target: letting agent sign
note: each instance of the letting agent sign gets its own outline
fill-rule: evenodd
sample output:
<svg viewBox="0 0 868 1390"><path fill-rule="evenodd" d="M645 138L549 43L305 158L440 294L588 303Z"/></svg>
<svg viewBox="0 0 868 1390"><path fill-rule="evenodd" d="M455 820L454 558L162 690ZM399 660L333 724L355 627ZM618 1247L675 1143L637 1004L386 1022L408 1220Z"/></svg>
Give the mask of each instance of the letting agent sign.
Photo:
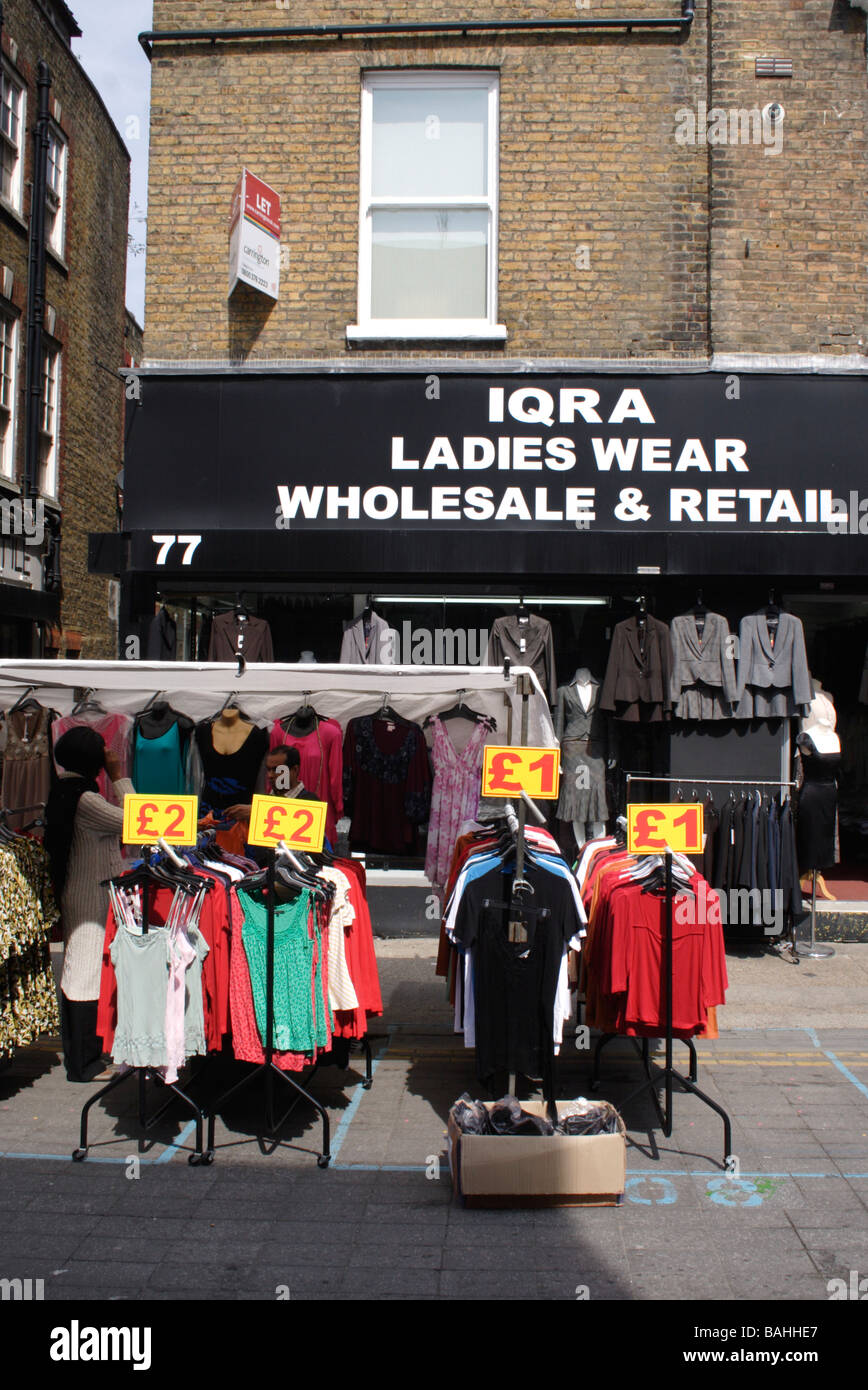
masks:
<svg viewBox="0 0 868 1390"><path fill-rule="evenodd" d="M273 189L245 169L240 176L233 195L229 226L230 260L229 294L242 282L274 299L278 299L280 263L280 198Z"/></svg>

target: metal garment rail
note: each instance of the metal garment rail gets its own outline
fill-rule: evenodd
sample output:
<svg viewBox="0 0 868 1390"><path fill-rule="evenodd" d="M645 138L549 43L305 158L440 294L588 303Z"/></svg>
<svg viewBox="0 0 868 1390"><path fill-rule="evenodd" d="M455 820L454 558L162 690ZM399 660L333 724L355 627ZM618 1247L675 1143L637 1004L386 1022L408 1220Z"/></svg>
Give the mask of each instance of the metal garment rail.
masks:
<svg viewBox="0 0 868 1390"><path fill-rule="evenodd" d="M469 20L308 25L253 28L203 28L188 30L145 31L139 34L138 40L148 59L152 59L153 45L159 42L234 42L252 40L334 39L341 40L346 37L374 37L401 34L458 34L464 37L472 34L524 32L532 31L567 32L586 30L632 30L689 32L695 17L695 0L681 0L681 15L671 17L604 17L594 18L467 21Z"/></svg>
<svg viewBox="0 0 868 1390"><path fill-rule="evenodd" d="M732 1138L731 1120L727 1112L696 1085L697 1067L695 1048L691 1040L687 1040L690 1056L690 1076L684 1076L673 1067L673 900L672 851L667 849L665 855L664 980L666 1004L665 1065L652 1075L649 1063L648 1039L643 1039L642 1057L647 1079L617 1106L622 1113L632 1100L643 1093L649 1091L665 1137L672 1136L674 1122L673 1083L677 1081L684 1089L696 1096L721 1117L724 1127L724 1161L722 1166L726 1169L731 1156ZM594 1061L595 1078L591 1090L597 1090L596 1071L601 1048L614 1034L602 1036L598 1043ZM662 1077L665 1084L665 1105L661 1107L655 1084Z"/></svg>
<svg viewBox="0 0 868 1390"><path fill-rule="evenodd" d="M746 786L750 787L767 786L798 787L797 782L781 778L769 779L718 779L702 777L676 777L647 775L640 773L626 773L626 780L627 787L633 781L644 782L665 783L682 786L686 785L707 786L715 785L726 786Z"/></svg>

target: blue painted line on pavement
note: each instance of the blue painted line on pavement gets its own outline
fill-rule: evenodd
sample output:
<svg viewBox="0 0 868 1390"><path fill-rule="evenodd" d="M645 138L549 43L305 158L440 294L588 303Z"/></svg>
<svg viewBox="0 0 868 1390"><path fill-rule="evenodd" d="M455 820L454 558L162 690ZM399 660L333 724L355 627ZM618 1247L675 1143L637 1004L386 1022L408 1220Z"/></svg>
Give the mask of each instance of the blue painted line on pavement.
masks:
<svg viewBox="0 0 868 1390"><path fill-rule="evenodd" d="M350 1104L344 1112L339 1123L331 1149L332 1161L336 1158L340 1151L350 1125L365 1093L361 1083L357 1087ZM396 1025L389 1025L387 1029L388 1035L372 1059L372 1077L374 1076L380 1061L385 1055L392 1041L392 1036L396 1029Z"/></svg>
<svg viewBox="0 0 868 1390"><path fill-rule="evenodd" d="M835 1066L857 1089L868 1100L868 1086L858 1080L844 1063L839 1060L834 1053L825 1048L821 1048L823 1053Z"/></svg>
<svg viewBox="0 0 868 1390"><path fill-rule="evenodd" d="M195 1131L196 1121L191 1119L173 1143L167 1146L162 1154L157 1158L151 1161L157 1164L161 1164L169 1162L181 1148L188 1137ZM203 1131L204 1129L204 1119L203 1121Z"/></svg>

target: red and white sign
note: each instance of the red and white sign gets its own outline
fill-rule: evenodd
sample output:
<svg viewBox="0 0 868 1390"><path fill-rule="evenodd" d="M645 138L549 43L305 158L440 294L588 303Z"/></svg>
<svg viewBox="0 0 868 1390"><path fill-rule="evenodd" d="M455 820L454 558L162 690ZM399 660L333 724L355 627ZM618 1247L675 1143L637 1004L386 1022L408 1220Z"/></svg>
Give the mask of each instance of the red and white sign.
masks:
<svg viewBox="0 0 868 1390"><path fill-rule="evenodd" d="M238 180L233 196L229 225L230 253L230 296L240 281L274 299L278 299L280 264L280 197L272 188L245 169Z"/></svg>

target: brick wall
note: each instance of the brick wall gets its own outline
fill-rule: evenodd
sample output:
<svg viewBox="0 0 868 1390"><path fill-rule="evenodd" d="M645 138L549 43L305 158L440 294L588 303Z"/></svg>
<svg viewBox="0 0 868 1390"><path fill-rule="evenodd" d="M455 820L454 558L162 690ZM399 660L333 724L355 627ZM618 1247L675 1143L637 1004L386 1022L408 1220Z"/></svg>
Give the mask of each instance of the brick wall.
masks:
<svg viewBox="0 0 868 1390"><path fill-rule="evenodd" d="M864 276L867 247L865 16L834 0L700 0L689 39L670 33L499 34L480 39L426 37L156 46L153 57L147 300L147 360L276 358L365 354L346 345L345 330L357 317L360 74L380 66L484 66L499 69L501 80L498 321L507 326L506 356L684 357L719 351L812 352L859 351L868 338ZM243 288L228 302L228 212L235 181L244 164L279 191L289 260L277 305ZM439 19L448 13L411 0L382 5L154 0L154 29ZM754 144L718 147L676 140L677 112L717 104L750 109L775 99L785 105L784 144L778 156ZM519 4L490 0L461 10L466 18L572 17L573 0ZM584 15L679 15L679 0L594 0ZM753 56L768 53L793 58L795 75L791 82L756 80ZM581 245L589 248L590 267L582 269ZM429 355L424 346L401 355Z"/></svg>
<svg viewBox="0 0 868 1390"><path fill-rule="evenodd" d="M68 141L64 262L49 254L46 281L46 302L56 310L55 340L62 350L59 455L59 498L61 506L62 636L60 654L79 649L82 657L115 657L115 634L109 618L107 579L87 574L87 539L89 532L115 530L115 478L123 459L123 385L113 374L123 360L127 219L130 171L126 151L102 104L68 48L32 0L4 0L3 52L9 58L11 41L18 43L17 69L27 85L27 126L24 175L24 222L29 220L32 171L32 126L37 111L36 66L40 56L47 61L53 78L51 100L61 103L60 126ZM19 473L24 461L24 357L28 248L28 228L0 206L0 261L12 268L15 280L14 302L21 309L17 457Z"/></svg>

